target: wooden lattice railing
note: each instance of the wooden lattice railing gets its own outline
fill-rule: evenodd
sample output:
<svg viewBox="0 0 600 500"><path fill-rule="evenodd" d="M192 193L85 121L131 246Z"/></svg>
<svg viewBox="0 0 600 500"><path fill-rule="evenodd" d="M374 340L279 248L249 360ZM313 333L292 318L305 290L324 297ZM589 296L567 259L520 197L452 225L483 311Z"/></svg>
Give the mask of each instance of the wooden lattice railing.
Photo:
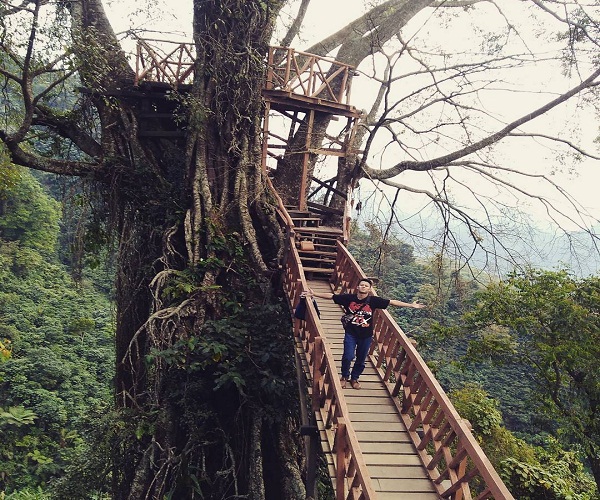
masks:
<svg viewBox="0 0 600 500"><path fill-rule="evenodd" d="M316 55L297 51L291 48L283 47L270 47L268 56L266 86L266 90L280 90L299 96L324 100L330 102L349 105L350 101L350 74L355 71L353 67L328 58L324 58Z"/></svg>
<svg viewBox="0 0 600 500"><path fill-rule="evenodd" d="M138 38L136 52L136 74L134 84L138 85L143 81L164 83L176 88L182 84L192 84L194 69L194 49L193 44L162 40L142 39Z"/></svg>
<svg viewBox="0 0 600 500"><path fill-rule="evenodd" d="M351 75L354 71L353 67L331 59L282 47L269 47L265 90L280 90L293 95L321 100L338 104L349 105L350 99ZM194 48L192 43L153 39L137 38L136 49L136 71L134 84L138 85L143 81L164 83L176 87L180 85L192 83L194 71Z"/></svg>
<svg viewBox="0 0 600 500"><path fill-rule="evenodd" d="M333 355L323 340L323 330L312 301L308 300L305 321L294 320L294 334L297 341L302 345L312 378L312 394L311 409L322 421L328 436L328 441L332 442L335 455L335 490L336 500L375 500L376 496L364 461L356 435L348 419L348 411L343 394ZM293 223L283 204L281 199L268 179L268 184L278 203L278 213L281 224L287 231L286 242L286 252L284 260L284 287L291 308L297 304L301 295L308 287L295 242Z"/></svg>
<svg viewBox="0 0 600 500"><path fill-rule="evenodd" d="M294 320L294 336L302 344L312 377L312 409L321 419L333 445L335 457L336 483L336 500L349 499L376 499L356 435L347 417L348 413L333 356L329 347L323 341L323 330L311 300L307 300L306 321ZM296 305L303 290L307 290L307 284L296 247L293 233L289 230L287 238L284 285L291 306Z"/></svg>
<svg viewBox="0 0 600 500"><path fill-rule="evenodd" d="M377 310L374 319L374 329L375 333L370 355L396 404L423 463L435 485L440 497L455 500L476 498L481 500L489 498L507 500L514 499L484 454L470 430L469 423L461 418L445 393L409 339L386 310ZM346 248L338 241L338 253L333 281L336 288L341 292L353 290L360 278L366 277L358 264Z"/></svg>

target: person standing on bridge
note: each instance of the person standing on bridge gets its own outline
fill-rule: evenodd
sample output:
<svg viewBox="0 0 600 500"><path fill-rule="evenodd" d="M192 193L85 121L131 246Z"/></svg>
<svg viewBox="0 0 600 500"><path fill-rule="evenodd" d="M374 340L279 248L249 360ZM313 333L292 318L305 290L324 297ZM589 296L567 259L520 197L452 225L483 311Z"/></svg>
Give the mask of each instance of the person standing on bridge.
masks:
<svg viewBox="0 0 600 500"><path fill-rule="evenodd" d="M364 277L359 282L355 293L340 294L315 292L311 289L306 292L306 296L332 300L344 308L345 314L342 319L345 332L341 371L341 382L342 388L346 388L348 380L352 388L357 389L361 387L358 380L365 367L365 362L370 349L373 336L373 314L376 309L386 309L389 305L419 309L426 307L416 301L409 303L393 299L388 299L372 295L372 281ZM356 358L351 370L352 359Z"/></svg>

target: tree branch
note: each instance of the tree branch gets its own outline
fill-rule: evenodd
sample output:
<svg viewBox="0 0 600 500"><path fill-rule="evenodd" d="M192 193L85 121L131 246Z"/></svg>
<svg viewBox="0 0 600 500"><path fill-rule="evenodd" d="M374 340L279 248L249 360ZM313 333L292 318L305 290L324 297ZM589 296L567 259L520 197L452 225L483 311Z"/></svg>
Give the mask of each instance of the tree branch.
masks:
<svg viewBox="0 0 600 500"><path fill-rule="evenodd" d="M301 4L298 10L298 12L293 22L288 31L279 44L283 47L289 47L294 39L298 34L301 28L303 22L311 0L302 0Z"/></svg>
<svg viewBox="0 0 600 500"><path fill-rule="evenodd" d="M441 166L447 165L452 162L481 150L497 142L501 139L507 136L514 130L520 126L542 115L570 98L583 90L596 86L599 84L596 80L600 74L600 68L591 74L588 78L572 89L553 100L531 112L517 119L499 131L489 136L466 147L458 150L446 155L426 161L421 162L415 161L404 161L399 163L393 167L383 170L375 170L365 166L363 169L370 177L378 179L388 179L397 175L406 170L421 171L431 170Z"/></svg>
<svg viewBox="0 0 600 500"><path fill-rule="evenodd" d="M101 157L103 153L101 145L89 134L85 133L80 124L75 122L70 116L58 115L49 107L39 104L36 108L36 115L33 120L33 124L49 127L62 137L70 139L78 148L91 157Z"/></svg>
<svg viewBox="0 0 600 500"><path fill-rule="evenodd" d="M103 167L96 163L89 163L72 161L68 161L46 158L29 153L20 147L19 143L12 140L4 130L0 130L0 141L4 142L11 155L12 162L26 167L51 173L84 177L95 173L99 173L103 171Z"/></svg>

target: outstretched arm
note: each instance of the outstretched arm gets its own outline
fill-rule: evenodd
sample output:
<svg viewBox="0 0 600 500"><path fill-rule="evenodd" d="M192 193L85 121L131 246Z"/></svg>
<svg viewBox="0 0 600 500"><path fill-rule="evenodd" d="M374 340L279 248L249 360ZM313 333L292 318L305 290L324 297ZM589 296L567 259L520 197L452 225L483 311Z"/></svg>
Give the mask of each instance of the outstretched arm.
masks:
<svg viewBox="0 0 600 500"><path fill-rule="evenodd" d="M424 304L421 304L416 301L409 303L393 299L390 299L390 305L401 307L403 307L419 309L426 307Z"/></svg>

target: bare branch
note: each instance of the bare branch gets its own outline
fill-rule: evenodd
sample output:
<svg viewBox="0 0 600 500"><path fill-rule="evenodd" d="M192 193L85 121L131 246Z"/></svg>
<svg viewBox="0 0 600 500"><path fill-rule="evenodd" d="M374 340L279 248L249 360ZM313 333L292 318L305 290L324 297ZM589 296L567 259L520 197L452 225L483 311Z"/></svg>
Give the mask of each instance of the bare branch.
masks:
<svg viewBox="0 0 600 500"><path fill-rule="evenodd" d="M600 83L596 80L600 74L600 68L591 74L588 78L572 89L553 100L531 112L517 119L499 131L464 148L458 150L446 155L426 161L421 162L411 161L404 161L399 163L393 167L383 170L375 170L368 167L364 167L365 172L372 178L381 179L388 179L397 175L406 170L424 171L429 170L445 165L483 149L497 142L501 139L507 136L514 130L520 126L542 115L585 89L596 86Z"/></svg>
<svg viewBox="0 0 600 500"><path fill-rule="evenodd" d="M281 46L286 47L290 46L292 42L299 32L303 22L311 0L302 0L301 4L298 10L298 12L293 22L288 31L283 38L280 43Z"/></svg>
<svg viewBox="0 0 600 500"><path fill-rule="evenodd" d="M589 34L587 27L572 17L569 16L563 17L553 11L545 4L539 0L532 0L533 3L545 12L549 14L553 17L566 25L577 29L579 33L585 35L585 38L593 44L597 46L599 45L599 41L594 37ZM598 26L593 23L591 24L598 28Z"/></svg>
<svg viewBox="0 0 600 500"><path fill-rule="evenodd" d="M35 9L31 9L26 6L34 3L34 0L22 0L20 4L13 4L5 0L1 0L0 5L4 5L6 9L4 12L4 16L12 15L21 12L26 12L33 13ZM48 4L50 0L40 0L37 2L35 2L37 7L42 6Z"/></svg>
<svg viewBox="0 0 600 500"><path fill-rule="evenodd" d="M356 66L373 52L373 46L372 41L376 39L379 41L379 48L396 34L415 14L433 3L432 0L417 0L413 2L407 2L403 0L389 0L375 7L337 32L308 48L307 52L325 56L334 51L338 47L342 46L337 57L339 61ZM367 33L372 35L366 38Z"/></svg>
<svg viewBox="0 0 600 500"><path fill-rule="evenodd" d="M547 139L551 141L556 142L562 143L566 145L581 155L595 160L600 160L600 156L593 155L593 154L584 150L578 146L567 140L562 138L550 136L545 134L537 133L510 133L509 136L514 137L530 137L534 138L537 137Z"/></svg>

